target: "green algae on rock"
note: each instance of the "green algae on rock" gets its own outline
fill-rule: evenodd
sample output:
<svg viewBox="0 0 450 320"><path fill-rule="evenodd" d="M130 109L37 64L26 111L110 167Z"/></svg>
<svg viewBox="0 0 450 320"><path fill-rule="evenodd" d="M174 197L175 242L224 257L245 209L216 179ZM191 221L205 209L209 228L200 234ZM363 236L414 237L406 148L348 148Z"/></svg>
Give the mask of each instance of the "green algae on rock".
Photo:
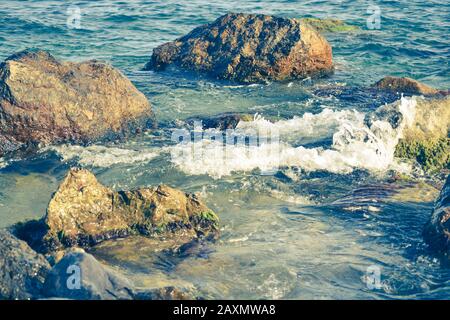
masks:
<svg viewBox="0 0 450 320"><path fill-rule="evenodd" d="M36 49L29 49L13 55L0 64L0 157L13 152L34 149L39 145L46 145L54 143L84 143L104 139L115 139L153 125L153 112L147 99L120 71L105 63L94 60L78 63L59 61L48 52Z"/></svg>
<svg viewBox="0 0 450 320"><path fill-rule="evenodd" d="M101 184L92 173L84 169L71 169L49 203L46 216L40 221L23 224L16 227L16 233L39 251L48 252L58 250L65 247L81 246L87 247L108 239L118 238L136 234L154 237L163 236L175 236L183 234L177 238L184 240L214 237L218 231L218 217L193 194L187 194L179 190L163 185L152 188L142 188L130 191L115 191Z"/></svg>
<svg viewBox="0 0 450 320"><path fill-rule="evenodd" d="M450 168L450 96L443 99L436 99L430 100L426 99L416 98L417 104L415 112L415 119L412 125L404 129L403 133L403 137L396 146L395 155L396 157L415 160L428 172L434 172L446 168Z"/></svg>
<svg viewBox="0 0 450 320"><path fill-rule="evenodd" d="M333 68L332 59L332 48L324 37L311 26L296 19L289 19L259 14L229 13L208 24L196 28L188 34L172 42L166 43L154 49L151 59L143 69L157 71L165 69L168 65L174 65L183 69L207 74L214 78L234 81L242 83L256 83L270 81L281 81L302 78L332 72Z"/></svg>
<svg viewBox="0 0 450 320"><path fill-rule="evenodd" d="M300 20L302 22L311 26L321 33L327 33L348 32L357 31L361 29L357 26L348 24L342 20L329 18L323 18L325 19L317 18L310 17L308 18L304 18Z"/></svg>
<svg viewBox="0 0 450 320"><path fill-rule="evenodd" d="M396 147L395 154L396 157L414 160L421 165L426 172L435 172L445 168L450 170L450 138L441 138L434 140L400 140Z"/></svg>

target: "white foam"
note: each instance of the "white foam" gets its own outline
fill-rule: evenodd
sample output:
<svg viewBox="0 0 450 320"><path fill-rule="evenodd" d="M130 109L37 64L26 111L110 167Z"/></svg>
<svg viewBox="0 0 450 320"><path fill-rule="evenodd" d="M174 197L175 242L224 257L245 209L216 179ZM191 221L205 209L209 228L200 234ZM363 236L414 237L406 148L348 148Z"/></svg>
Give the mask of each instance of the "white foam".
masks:
<svg viewBox="0 0 450 320"><path fill-rule="evenodd" d="M321 113L315 115L307 113L301 117L297 117L272 123L261 117L255 117L254 121L239 123L237 133L247 135L268 136L266 132L278 132L280 140L272 141L268 140L256 145L234 144L225 144L221 141L206 139L181 143L171 148L172 162L187 174L207 174L215 178L219 178L237 171L251 171L255 169L270 172L276 171L280 167L297 167L307 171L323 170L335 173L348 173L356 169L364 169L375 172L384 171L390 168L395 168L403 171L407 169L395 161L394 156L395 147L402 135L403 128L413 120L416 103L414 99L402 98L398 103L398 109L403 115L403 120L397 128L393 128L387 121L375 120L369 127L364 123L365 114L356 111L324 109ZM320 139L329 136L333 138L332 147L325 149L321 147L315 148L296 147L289 143L292 137L300 138L309 137Z"/></svg>
<svg viewBox="0 0 450 320"><path fill-rule="evenodd" d="M300 138L315 138L322 139L327 137L331 137L338 128L345 123L349 123L350 126L358 127L363 125L365 115L354 110L348 110L334 111L326 107L323 111L317 114L306 113L301 117L296 116L288 120L281 120L274 123L264 119L261 115L256 115L254 121L249 122L241 121L236 128L246 134L255 132L259 135L265 135L266 132L277 132L283 140L291 141Z"/></svg>
<svg viewBox="0 0 450 320"><path fill-rule="evenodd" d="M0 158L0 169L4 168L8 165L7 161L6 161L2 158Z"/></svg>
<svg viewBox="0 0 450 320"><path fill-rule="evenodd" d="M147 162L158 156L158 153L152 150L147 149L143 150L134 150L121 148L96 145L88 146L86 147L74 145L62 145L58 146L52 146L45 149L46 150L54 150L65 162L73 160L76 160L79 165L86 166L106 168L118 164L129 164L141 162Z"/></svg>

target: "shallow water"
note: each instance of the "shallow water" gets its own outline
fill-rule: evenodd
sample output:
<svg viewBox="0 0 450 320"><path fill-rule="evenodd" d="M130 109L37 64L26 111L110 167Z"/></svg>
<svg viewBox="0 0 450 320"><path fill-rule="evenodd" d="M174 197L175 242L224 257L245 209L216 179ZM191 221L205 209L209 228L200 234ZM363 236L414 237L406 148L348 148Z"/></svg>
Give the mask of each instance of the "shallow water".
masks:
<svg viewBox="0 0 450 320"><path fill-rule="evenodd" d="M66 23L68 6L58 1L0 1L0 60L25 47L38 47L50 50L59 57L76 61L93 58L106 60L123 71L151 101L159 122L159 129L121 143L86 147L60 146L43 150L36 158L10 163L0 170L0 226L7 226L19 220L42 217L49 200L70 165L79 165L92 169L102 182L118 190L164 183L197 193L220 215L222 232L219 242L201 247L182 257L162 254L152 255L145 246L125 242L125 248L116 251L96 249L97 256L115 266L143 287L170 284L194 286L206 297L217 298L359 299L370 298L433 298L448 299L450 295L450 268L427 250L420 234L429 216L437 190L426 184L387 183L388 171L393 168L408 171L408 166L390 158L395 131L391 139L375 139L372 145L360 145L356 138L348 145L344 128L386 136L386 131L366 128L361 120L373 107L371 97L338 96L317 94L317 90L332 85L369 85L387 74L412 77L439 88L449 88L450 40L448 36L450 4L439 1L385 1L381 3L381 30L369 30L366 25L368 1L229 1L223 4L212 4L199 0L180 3L173 1L79 1L74 3L82 10L80 29L69 29ZM261 12L289 17L310 16L339 18L362 27L358 33L326 35L332 45L337 68L333 77L316 81L296 81L291 83L245 86L219 82L174 70L158 73L140 71L149 58L152 48L186 33L195 26L212 20L228 11ZM206 141L210 151L204 162L189 161L189 154L174 160L172 151L178 148L171 139L172 127L183 125L183 120L196 115L211 115L230 111L256 113L275 122L280 132L280 144L285 152L280 170L275 170L261 149L232 148L231 163L216 154L222 149ZM380 268L381 275L380 287L370 289L366 283L369 267ZM383 147L375 166L370 165L363 156L374 147ZM268 125L259 117L240 129L257 130Z"/></svg>

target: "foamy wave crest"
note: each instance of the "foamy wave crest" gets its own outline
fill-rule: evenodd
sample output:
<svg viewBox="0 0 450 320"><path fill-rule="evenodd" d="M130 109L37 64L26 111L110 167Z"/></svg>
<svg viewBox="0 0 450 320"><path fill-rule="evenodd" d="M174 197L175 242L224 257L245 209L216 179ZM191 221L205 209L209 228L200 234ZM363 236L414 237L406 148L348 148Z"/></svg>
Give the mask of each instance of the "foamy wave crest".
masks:
<svg viewBox="0 0 450 320"><path fill-rule="evenodd" d="M104 168L119 164L128 164L142 162L147 162L158 156L158 153L152 150L135 150L95 145L85 147L74 145L62 145L58 146L52 146L47 148L46 150L54 150L65 162L73 160L76 160L79 165Z"/></svg>
<svg viewBox="0 0 450 320"><path fill-rule="evenodd" d="M215 178L219 178L237 171L250 171L258 169L264 172L275 172L281 167L297 167L307 171L323 170L335 173L348 173L356 169L364 169L372 171L382 171L392 168L407 170L394 161L395 147L402 135L403 128L413 122L416 103L415 99L402 98L387 111L380 112L380 116L376 111L368 122L365 114L355 111L334 111L330 109L325 109L320 113L315 115L308 113L301 117L297 117L272 123L261 117L256 117L254 121L248 122L241 122L232 134L234 139L227 139L231 132L223 133L223 140L218 132L206 132L201 139L190 141L185 140L171 148L172 162L187 174L207 174ZM321 139L328 136L332 137L332 145L328 148L321 147L313 148L308 148L301 146L296 147L289 143L293 135L297 138L310 137ZM392 119L400 119L399 123L392 124L390 119L384 116L390 112L398 115ZM247 143L249 139L257 143Z"/></svg>
<svg viewBox="0 0 450 320"><path fill-rule="evenodd" d="M241 121L236 128L244 134L252 133L256 131L259 136L267 132L276 132L284 139L291 141L298 138L314 138L321 139L332 136L335 131L344 123L349 123L353 126L359 126L363 125L365 115L354 110L348 110L334 111L331 109L327 108L318 114L306 113L301 117L297 117L287 120L281 120L274 123L264 119L261 115L256 115L254 121L249 122Z"/></svg>
<svg viewBox="0 0 450 320"><path fill-rule="evenodd" d="M2 158L0 158L0 169L1 169L7 166L9 164Z"/></svg>

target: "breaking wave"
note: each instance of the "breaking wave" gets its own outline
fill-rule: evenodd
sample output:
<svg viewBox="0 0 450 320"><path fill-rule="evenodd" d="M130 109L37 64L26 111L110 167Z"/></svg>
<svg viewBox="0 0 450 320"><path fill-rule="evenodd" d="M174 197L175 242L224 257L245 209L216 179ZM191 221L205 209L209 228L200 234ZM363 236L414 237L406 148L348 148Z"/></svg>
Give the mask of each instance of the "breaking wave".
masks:
<svg viewBox="0 0 450 320"><path fill-rule="evenodd" d="M0 169L1 169L7 166L9 164L2 158L0 158Z"/></svg>
<svg viewBox="0 0 450 320"><path fill-rule="evenodd" d="M281 167L297 167L305 171L313 171L322 170L334 173L349 173L356 169L362 169L378 172L393 168L400 170L407 170L406 166L396 162L394 158L395 147L402 136L403 129L414 120L416 103L415 99L402 98L391 106L393 111L400 115L400 123L393 124L387 119L380 116L372 116L371 121L367 121L367 115L355 110L337 110L325 109L317 114L306 113L300 117L295 117L289 120L281 120L273 123L260 116L249 122L240 122L236 130L231 133L232 138L228 139L230 132L222 133L213 130L205 131L202 139L191 141L184 141L170 148L172 161L181 171L192 175L207 174L217 179L238 171L251 171L257 169L263 172L276 172ZM303 145L295 146L299 141L310 140L320 141L329 138L333 139L330 147L323 146L310 148Z"/></svg>

